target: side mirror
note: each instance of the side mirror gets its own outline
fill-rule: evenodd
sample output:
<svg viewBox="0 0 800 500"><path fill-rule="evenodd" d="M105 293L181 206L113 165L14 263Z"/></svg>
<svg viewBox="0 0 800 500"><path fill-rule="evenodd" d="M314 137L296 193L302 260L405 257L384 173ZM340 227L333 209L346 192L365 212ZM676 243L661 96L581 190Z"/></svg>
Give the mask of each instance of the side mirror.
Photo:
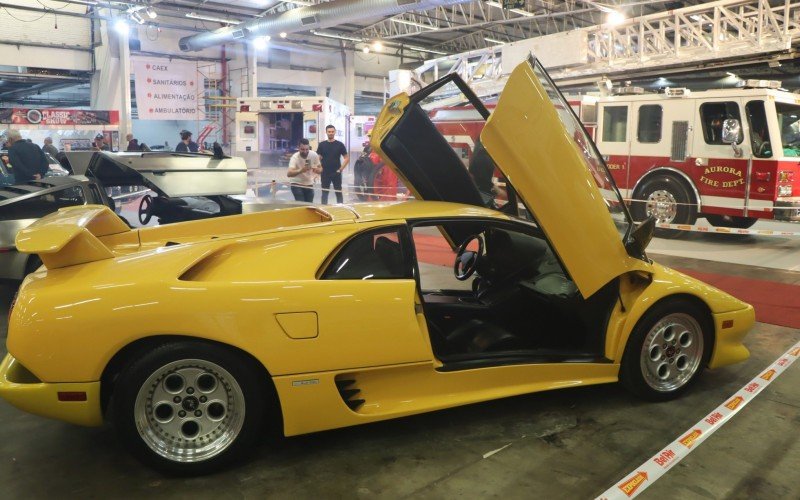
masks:
<svg viewBox="0 0 800 500"><path fill-rule="evenodd" d="M637 227L634 229L625 245L626 250L629 255L635 258L646 260L645 250L652 238L655 230L656 222L655 216L650 216Z"/></svg>
<svg viewBox="0 0 800 500"><path fill-rule="evenodd" d="M734 144L738 142L740 136L741 130L741 125L737 119L725 119L723 123L722 132L722 142L728 144Z"/></svg>
<svg viewBox="0 0 800 500"><path fill-rule="evenodd" d="M731 144L736 158L742 157L743 153L742 149L737 145L741 132L741 125L738 119L725 119L723 123L722 132L722 143Z"/></svg>

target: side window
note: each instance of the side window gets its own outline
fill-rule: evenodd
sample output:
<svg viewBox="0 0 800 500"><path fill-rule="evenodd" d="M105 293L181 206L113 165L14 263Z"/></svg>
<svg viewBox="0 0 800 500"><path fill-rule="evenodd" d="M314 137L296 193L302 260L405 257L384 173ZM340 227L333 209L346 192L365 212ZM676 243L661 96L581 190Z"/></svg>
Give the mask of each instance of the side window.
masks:
<svg viewBox="0 0 800 500"><path fill-rule="evenodd" d="M84 204L84 197L80 186L72 186L55 192L41 195L31 198L18 201L7 206L1 211L0 220L28 219L39 218L51 213L55 212L60 208L64 207Z"/></svg>
<svg viewBox="0 0 800 500"><path fill-rule="evenodd" d="M767 119L763 101L751 101L746 104L745 108L751 135L751 145L754 156L761 158L767 158L772 157L772 149L770 141Z"/></svg>
<svg viewBox="0 0 800 500"><path fill-rule="evenodd" d="M639 109L638 116L637 139L639 143L656 143L660 142L662 135L662 126L663 110L661 105L642 105Z"/></svg>
<svg viewBox="0 0 800 500"><path fill-rule="evenodd" d="M333 280L403 279L412 279L412 273L409 261L405 257L398 228L387 229L382 228L357 235L345 244L323 274L322 279Z"/></svg>
<svg viewBox="0 0 800 500"><path fill-rule="evenodd" d="M737 119L741 122L741 118L738 103L730 101L731 102L720 102L704 103L699 108L704 139L707 144L716 145L725 145L722 141L722 131L724 119ZM740 134L736 144L741 144L744 134Z"/></svg>
<svg viewBox="0 0 800 500"><path fill-rule="evenodd" d="M627 128L628 106L605 106L603 109L603 123L602 138L603 142L623 142L627 141Z"/></svg>

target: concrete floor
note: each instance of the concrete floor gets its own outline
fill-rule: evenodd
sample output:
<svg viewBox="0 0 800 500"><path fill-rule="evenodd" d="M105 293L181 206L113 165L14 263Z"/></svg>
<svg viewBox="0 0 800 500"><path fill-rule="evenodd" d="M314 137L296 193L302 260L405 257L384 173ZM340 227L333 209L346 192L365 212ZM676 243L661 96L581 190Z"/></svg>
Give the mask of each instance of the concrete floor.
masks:
<svg viewBox="0 0 800 500"><path fill-rule="evenodd" d="M485 498L587 498L597 496L685 431L766 367L800 338L800 331L759 323L746 340L753 356L743 364L707 372L687 395L674 402L655 404L637 400L617 385L589 387L522 396L376 424L289 438L262 446L249 461L215 475L190 479L167 478L141 465L124 451L110 426L95 429L75 427L23 413L0 401L0 498L125 498L157 495L165 497L224 498ZM739 413L643 494L640 498L800 498L800 432L800 365L796 363ZM793 283L800 282L799 273L655 255L656 260L668 265L736 274ZM10 289L0 289L0 336L4 336ZM483 454L504 448L486 459Z"/></svg>

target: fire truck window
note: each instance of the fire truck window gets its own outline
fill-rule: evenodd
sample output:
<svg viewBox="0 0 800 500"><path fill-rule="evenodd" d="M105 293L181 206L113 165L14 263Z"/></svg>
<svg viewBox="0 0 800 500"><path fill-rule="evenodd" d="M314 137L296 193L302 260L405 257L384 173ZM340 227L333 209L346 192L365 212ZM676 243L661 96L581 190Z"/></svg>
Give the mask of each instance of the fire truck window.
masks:
<svg viewBox="0 0 800 500"><path fill-rule="evenodd" d="M700 105L700 113L705 143L713 145L725 145L722 141L722 130L724 119L735 119L741 121L738 103L734 102L710 102ZM743 140L743 135L741 132L736 144L740 144Z"/></svg>
<svg viewBox="0 0 800 500"><path fill-rule="evenodd" d="M662 133L662 123L663 111L661 105L644 105L639 108L638 118L637 139L639 143L656 143L660 142Z"/></svg>
<svg viewBox="0 0 800 500"><path fill-rule="evenodd" d="M628 106L606 106L603 110L603 127L602 138L603 142L625 142L627 139L627 124Z"/></svg>
<svg viewBox="0 0 800 500"><path fill-rule="evenodd" d="M796 157L800 156L800 106L795 104L781 103L776 102L775 106L777 113L778 123L782 141L783 151L783 156L788 157Z"/></svg>
<svg viewBox="0 0 800 500"><path fill-rule="evenodd" d="M754 156L760 158L767 158L772 157L772 149L769 134L765 109L763 101L751 101L746 104L746 112L751 135L751 145Z"/></svg>

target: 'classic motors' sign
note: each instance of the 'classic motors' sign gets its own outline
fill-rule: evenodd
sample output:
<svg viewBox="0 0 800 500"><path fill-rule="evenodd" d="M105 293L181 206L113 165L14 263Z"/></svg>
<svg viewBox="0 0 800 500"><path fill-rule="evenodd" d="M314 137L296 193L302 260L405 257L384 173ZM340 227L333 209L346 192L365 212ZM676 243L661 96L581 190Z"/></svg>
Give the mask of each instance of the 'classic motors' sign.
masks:
<svg viewBox="0 0 800 500"><path fill-rule="evenodd" d="M204 84L203 77L197 73L196 63L170 61L162 59L137 58L133 63L135 78L135 92L139 119L164 120L194 120L203 118L204 98Z"/></svg>

